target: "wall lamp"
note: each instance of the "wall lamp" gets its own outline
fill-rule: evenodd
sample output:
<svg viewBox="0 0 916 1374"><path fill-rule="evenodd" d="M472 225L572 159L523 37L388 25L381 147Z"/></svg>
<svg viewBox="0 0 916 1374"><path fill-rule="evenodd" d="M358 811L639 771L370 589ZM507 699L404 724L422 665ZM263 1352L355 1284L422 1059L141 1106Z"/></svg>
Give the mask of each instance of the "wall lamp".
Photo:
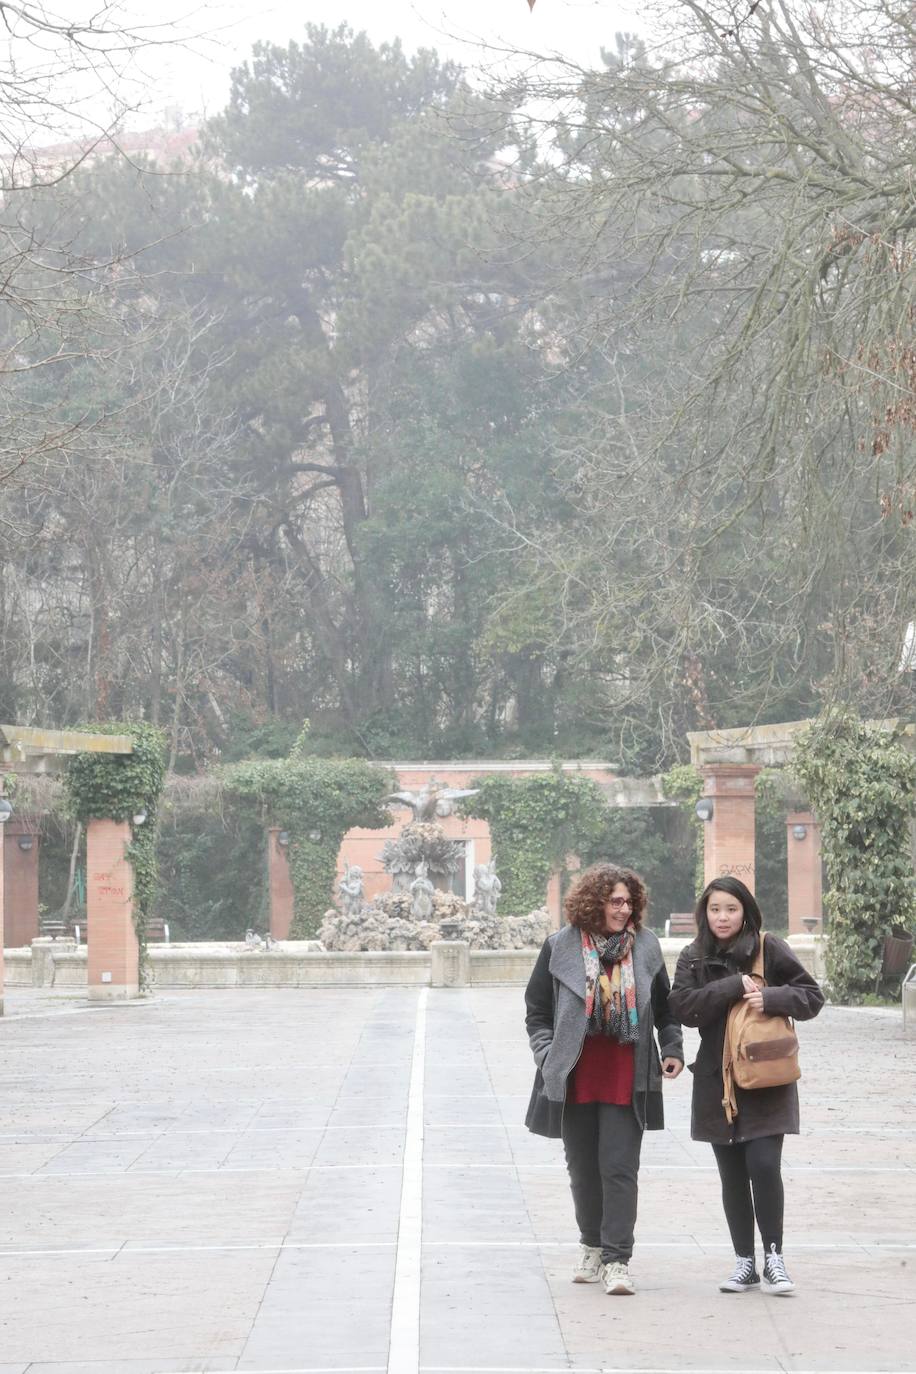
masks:
<svg viewBox="0 0 916 1374"><path fill-rule="evenodd" d="M10 802L5 798L0 797L0 825L5 824L10 818L13 812L13 808Z"/></svg>
<svg viewBox="0 0 916 1374"><path fill-rule="evenodd" d="M712 819L714 812L714 804L711 798L705 797L698 800L695 807L695 812L698 818L703 822L707 822Z"/></svg>
<svg viewBox="0 0 916 1374"><path fill-rule="evenodd" d="M793 824L792 831L793 838L798 841L804 840L807 836L808 831L806 825L801 823Z"/></svg>
<svg viewBox="0 0 916 1374"><path fill-rule="evenodd" d="M141 810L132 817L133 826L137 827L141 826L147 821L147 814L146 810Z"/></svg>
<svg viewBox="0 0 916 1374"><path fill-rule="evenodd" d="M28 852L32 850L34 846L34 837L29 834L24 834L17 837L17 843L20 850L24 852Z"/></svg>
<svg viewBox="0 0 916 1374"><path fill-rule="evenodd" d="M288 847L290 840L289 832L285 830L280 830L276 836L277 844L284 848Z"/></svg>

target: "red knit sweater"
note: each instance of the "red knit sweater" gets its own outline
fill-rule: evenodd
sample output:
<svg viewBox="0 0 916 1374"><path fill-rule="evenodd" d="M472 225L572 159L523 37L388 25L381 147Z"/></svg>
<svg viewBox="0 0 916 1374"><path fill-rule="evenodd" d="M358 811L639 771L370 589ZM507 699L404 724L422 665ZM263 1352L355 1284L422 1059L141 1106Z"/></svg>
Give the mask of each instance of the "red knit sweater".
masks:
<svg viewBox="0 0 916 1374"><path fill-rule="evenodd" d="M567 1091L567 1102L572 1104L603 1103L628 1106L632 1100L635 1065L634 1045L621 1045L616 1039L603 1036L586 1037L580 1057L571 1075Z"/></svg>

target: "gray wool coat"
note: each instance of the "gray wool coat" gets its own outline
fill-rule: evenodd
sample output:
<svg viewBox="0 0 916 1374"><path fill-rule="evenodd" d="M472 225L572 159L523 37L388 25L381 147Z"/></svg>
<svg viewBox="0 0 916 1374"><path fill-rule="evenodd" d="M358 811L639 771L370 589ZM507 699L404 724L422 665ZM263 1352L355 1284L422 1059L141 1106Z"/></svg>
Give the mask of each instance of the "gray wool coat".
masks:
<svg viewBox="0 0 916 1374"><path fill-rule="evenodd" d="M525 1123L533 1133L559 1138L568 1077L580 1056L586 1033L585 998L585 973L580 929L568 925L545 940L526 989L526 1026L537 1070ZM668 1008L669 981L657 936L645 927L637 932L633 949L633 959L639 1032L636 1048L632 1107L640 1125L647 1129L663 1129L661 1057L684 1058L680 1025Z"/></svg>

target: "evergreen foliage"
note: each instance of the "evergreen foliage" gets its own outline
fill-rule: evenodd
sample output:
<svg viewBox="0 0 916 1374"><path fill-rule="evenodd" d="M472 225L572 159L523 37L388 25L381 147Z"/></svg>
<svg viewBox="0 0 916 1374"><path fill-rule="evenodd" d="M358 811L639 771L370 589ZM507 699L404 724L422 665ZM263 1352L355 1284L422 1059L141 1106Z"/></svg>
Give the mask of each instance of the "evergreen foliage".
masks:
<svg viewBox="0 0 916 1374"><path fill-rule="evenodd" d="M874 989L880 976L885 938L896 929L916 932L916 913L910 828L916 809L916 759L895 733L862 721L852 711L835 709L816 722L796 742L793 769L821 824L823 857L827 882L824 905L828 914L827 973L833 998L845 1002L859 1002Z"/></svg>
<svg viewBox="0 0 916 1374"><path fill-rule="evenodd" d="M378 828L391 823L383 798L395 788L395 780L389 771L358 759L325 759L304 754L304 732L289 758L280 760L255 760L229 765L221 773L226 796L236 805L252 805L262 827L277 826L289 833L288 857L295 904L291 938L315 938L322 918L332 902L337 857L345 832L354 827Z"/></svg>
<svg viewBox="0 0 916 1374"><path fill-rule="evenodd" d="M477 779L473 785L480 791L460 804L465 814L485 819L490 827L494 857L502 885L500 909L504 915L525 915L543 905L550 875L562 867L567 855L593 852L606 825L607 804L595 782L557 768L522 779L492 774Z"/></svg>

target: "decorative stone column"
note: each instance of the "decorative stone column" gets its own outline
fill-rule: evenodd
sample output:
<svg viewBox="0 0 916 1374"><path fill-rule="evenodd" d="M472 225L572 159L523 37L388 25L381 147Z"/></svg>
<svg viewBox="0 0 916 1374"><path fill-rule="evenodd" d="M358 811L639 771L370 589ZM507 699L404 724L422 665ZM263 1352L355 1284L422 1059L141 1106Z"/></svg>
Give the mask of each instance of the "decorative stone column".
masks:
<svg viewBox="0 0 916 1374"><path fill-rule="evenodd" d="M788 928L790 934L821 934L823 922L821 841L820 825L811 811L789 812L787 823Z"/></svg>
<svg viewBox="0 0 916 1374"><path fill-rule="evenodd" d="M294 916L294 893L286 848L279 843L278 837L282 832L280 827L269 827L267 834L267 862L269 905L269 924L271 936L277 940L288 940Z"/></svg>
<svg viewBox="0 0 916 1374"><path fill-rule="evenodd" d="M704 879L707 884L715 878L728 875L740 879L753 893L755 886L755 779L760 767L752 764L711 764L703 767L704 796L712 800L713 810L711 818L703 823L704 839Z"/></svg>
<svg viewBox="0 0 916 1374"><path fill-rule="evenodd" d="M133 922L133 870L125 854L132 838L129 822L93 819L87 825L87 923L88 995L91 1000L124 1000L139 996L139 946Z"/></svg>

